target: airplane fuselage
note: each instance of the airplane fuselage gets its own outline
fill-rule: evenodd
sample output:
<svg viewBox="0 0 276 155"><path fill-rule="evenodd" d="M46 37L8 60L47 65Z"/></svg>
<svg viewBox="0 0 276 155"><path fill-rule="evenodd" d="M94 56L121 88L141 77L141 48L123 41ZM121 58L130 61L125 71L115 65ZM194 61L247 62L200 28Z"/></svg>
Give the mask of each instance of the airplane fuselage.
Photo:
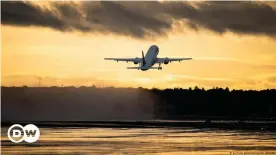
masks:
<svg viewBox="0 0 276 155"><path fill-rule="evenodd" d="M152 45L148 50L145 56L145 64L141 64L141 70L144 71L145 71L151 68L156 62L159 51L159 50L158 46L154 45Z"/></svg>

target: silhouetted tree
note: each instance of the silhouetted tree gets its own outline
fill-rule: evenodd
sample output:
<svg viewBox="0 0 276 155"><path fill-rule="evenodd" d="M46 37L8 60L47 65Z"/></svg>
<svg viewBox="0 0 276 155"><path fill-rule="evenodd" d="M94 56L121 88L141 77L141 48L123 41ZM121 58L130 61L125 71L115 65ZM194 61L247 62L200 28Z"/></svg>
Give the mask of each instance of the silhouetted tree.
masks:
<svg viewBox="0 0 276 155"><path fill-rule="evenodd" d="M97 101L97 105L105 107L105 106L112 105L117 110L123 108L121 101L130 105L135 102L138 102L144 112L151 105L148 100L144 100L145 96L152 99L154 103L154 118L159 119L184 119L194 117L218 117L236 119L241 119L249 117L253 119L258 118L267 118L276 116L276 90L274 89L257 91L253 90L235 90L230 91L228 87L224 89L216 87L212 89L206 90L204 88L200 89L196 85L193 91L191 87L187 89L177 88L160 90L156 88L151 89L151 90L140 87L138 89L132 88L116 88L112 87L104 88L97 88L93 85L92 87L81 87L77 88L72 86L68 87L26 87L2 87L1 93L2 97L2 113L13 105L17 107L27 107L31 112L34 105L46 106L41 103L54 105L61 102L75 103L71 107L78 107L80 103L87 103L82 105L84 106L89 105L94 98L101 98ZM137 96L131 100L122 101L129 97L130 92L134 92ZM119 99L115 101L109 100L108 105L104 105L109 98ZM87 111L78 111L81 113L88 113L85 115L89 116L89 110ZM63 105L66 109L66 104Z"/></svg>

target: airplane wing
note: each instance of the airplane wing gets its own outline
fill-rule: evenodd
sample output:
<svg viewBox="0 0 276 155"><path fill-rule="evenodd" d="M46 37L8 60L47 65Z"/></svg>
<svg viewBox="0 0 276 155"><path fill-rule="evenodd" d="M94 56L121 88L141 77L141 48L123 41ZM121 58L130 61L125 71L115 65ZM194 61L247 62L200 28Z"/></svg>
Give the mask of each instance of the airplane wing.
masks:
<svg viewBox="0 0 276 155"><path fill-rule="evenodd" d="M136 64L140 63L145 64L145 60L143 50L142 53L142 58L137 58L139 57L133 58L103 58L106 60L113 60L119 62L117 61L121 61L130 62L128 61L135 63Z"/></svg>
<svg viewBox="0 0 276 155"><path fill-rule="evenodd" d="M141 63L142 61L142 59L140 58L104 58L104 60L113 60L118 62L119 61L132 62L137 63Z"/></svg>
<svg viewBox="0 0 276 155"><path fill-rule="evenodd" d="M190 60L193 58L157 58L157 62L155 63L168 63L174 61L180 61L178 62L185 60Z"/></svg>

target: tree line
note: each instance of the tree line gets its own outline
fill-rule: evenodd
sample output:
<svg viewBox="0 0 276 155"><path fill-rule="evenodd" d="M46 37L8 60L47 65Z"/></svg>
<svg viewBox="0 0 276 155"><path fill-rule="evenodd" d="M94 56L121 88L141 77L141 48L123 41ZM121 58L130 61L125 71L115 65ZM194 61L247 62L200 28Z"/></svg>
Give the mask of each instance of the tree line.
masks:
<svg viewBox="0 0 276 155"><path fill-rule="evenodd" d="M164 89L127 88L115 88L111 87L103 88L98 88L94 86L88 87L25 87L2 87L1 92L2 120L31 120L35 119L40 120L88 120L133 119L175 119L179 120L183 119L204 118L237 119L244 119L275 118L276 114L276 89L258 90L231 90L228 88L215 88L206 90L198 87L185 89L184 88Z"/></svg>

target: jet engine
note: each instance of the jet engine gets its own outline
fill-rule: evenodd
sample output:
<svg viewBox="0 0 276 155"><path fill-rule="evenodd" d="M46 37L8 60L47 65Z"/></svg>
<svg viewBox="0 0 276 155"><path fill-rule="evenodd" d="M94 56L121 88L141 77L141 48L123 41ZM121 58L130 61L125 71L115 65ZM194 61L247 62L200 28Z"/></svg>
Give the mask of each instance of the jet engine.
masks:
<svg viewBox="0 0 276 155"><path fill-rule="evenodd" d="M139 58L137 57L134 59L138 60L133 62L134 64L138 64L139 62Z"/></svg>
<svg viewBox="0 0 276 155"><path fill-rule="evenodd" d="M164 64L167 65L169 63L169 59L167 58L165 58Z"/></svg>

